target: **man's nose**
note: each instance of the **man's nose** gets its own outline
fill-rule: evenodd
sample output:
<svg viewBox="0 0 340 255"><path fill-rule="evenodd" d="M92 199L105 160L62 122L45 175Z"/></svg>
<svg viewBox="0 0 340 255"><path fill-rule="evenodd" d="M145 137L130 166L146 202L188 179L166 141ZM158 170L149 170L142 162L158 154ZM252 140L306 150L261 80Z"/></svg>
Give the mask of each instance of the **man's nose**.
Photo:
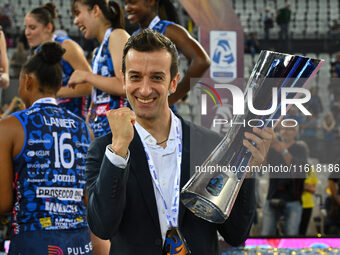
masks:
<svg viewBox="0 0 340 255"><path fill-rule="evenodd" d="M149 96L152 92L152 89L147 79L143 79L143 81L141 83L139 90L140 94L145 97Z"/></svg>

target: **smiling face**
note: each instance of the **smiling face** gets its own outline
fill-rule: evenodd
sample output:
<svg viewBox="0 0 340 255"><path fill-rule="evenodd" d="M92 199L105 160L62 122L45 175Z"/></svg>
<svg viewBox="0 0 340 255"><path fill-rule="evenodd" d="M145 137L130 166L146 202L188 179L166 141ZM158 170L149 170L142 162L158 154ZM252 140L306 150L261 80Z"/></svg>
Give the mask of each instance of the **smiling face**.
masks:
<svg viewBox="0 0 340 255"><path fill-rule="evenodd" d="M82 32L85 38L89 39L91 38L95 38L97 29L95 25L94 24L94 17L93 10L89 10L89 6L76 2L74 5L73 16L74 14L74 23Z"/></svg>
<svg viewBox="0 0 340 255"><path fill-rule="evenodd" d="M130 49L126 56L126 69L124 79L123 77L124 87L130 104L136 114L137 119L152 120L164 117L169 113L168 98L168 93L174 93L176 89L179 77L179 73L171 80L170 70L171 60L171 55L166 49L150 52L142 52Z"/></svg>
<svg viewBox="0 0 340 255"><path fill-rule="evenodd" d="M30 47L34 47L38 46L44 42L49 41L52 36L53 25L50 23L46 26L42 23L38 22L34 15L32 14L27 14L24 20L25 31L25 35L27 39L28 43Z"/></svg>
<svg viewBox="0 0 340 255"><path fill-rule="evenodd" d="M149 20L150 16L154 16L155 12L155 6L154 8L155 2L154 0L125 0L124 3L125 3L124 8L127 14L127 17L130 23L133 24L141 23L142 24L147 23L144 25L148 26L151 20Z"/></svg>

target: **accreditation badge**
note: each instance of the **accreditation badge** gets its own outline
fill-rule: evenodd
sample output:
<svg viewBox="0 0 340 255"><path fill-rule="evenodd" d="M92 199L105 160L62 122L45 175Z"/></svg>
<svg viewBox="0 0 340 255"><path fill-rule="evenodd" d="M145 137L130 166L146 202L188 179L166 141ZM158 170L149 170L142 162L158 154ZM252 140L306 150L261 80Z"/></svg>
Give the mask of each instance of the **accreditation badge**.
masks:
<svg viewBox="0 0 340 255"><path fill-rule="evenodd" d="M181 234L178 228L171 228L167 231L166 235L162 253L162 255L187 255L191 254L191 253L188 247L184 238Z"/></svg>

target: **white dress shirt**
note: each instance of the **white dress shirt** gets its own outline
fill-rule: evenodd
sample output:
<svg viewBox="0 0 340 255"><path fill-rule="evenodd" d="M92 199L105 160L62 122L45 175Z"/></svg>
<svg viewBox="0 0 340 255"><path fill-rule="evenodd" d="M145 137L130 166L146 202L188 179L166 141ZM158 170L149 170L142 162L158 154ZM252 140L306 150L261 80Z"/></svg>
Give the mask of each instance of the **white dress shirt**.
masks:
<svg viewBox="0 0 340 255"><path fill-rule="evenodd" d="M177 166L176 133L175 117L179 125L179 129L182 134L182 128L180 120L171 112L171 125L168 140L165 148L158 145L156 139L149 133L136 121L135 127L141 139L143 146L148 148L155 166L156 171L164 198L167 205L170 209L173 198L176 194L174 194L174 183L176 176L176 172L179 171L179 177L180 175L180 170ZM157 206L161 232L163 241L164 242L166 233L169 227L167 222L163 199L154 182L153 183L154 192ZM110 162L116 166L122 168L126 167L129 156L125 159L111 152L107 148L105 153Z"/></svg>

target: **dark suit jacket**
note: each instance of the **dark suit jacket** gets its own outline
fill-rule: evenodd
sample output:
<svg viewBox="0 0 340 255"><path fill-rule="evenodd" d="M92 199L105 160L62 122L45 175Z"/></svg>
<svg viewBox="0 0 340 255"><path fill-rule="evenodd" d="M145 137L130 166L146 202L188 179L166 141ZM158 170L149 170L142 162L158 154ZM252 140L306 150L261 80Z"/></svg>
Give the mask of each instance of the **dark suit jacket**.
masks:
<svg viewBox="0 0 340 255"><path fill-rule="evenodd" d="M162 248L162 238L151 176L142 143L135 129L135 135L129 147L130 157L126 170L115 167L105 156L106 145L111 144L113 135L109 134L98 138L92 143L87 156L86 165L88 200L88 219L89 225L94 234L103 239L111 239L111 245L110 254L125 255L160 255ZM234 246L242 244L246 239L250 229L255 211L254 180L249 179L244 181L229 218L222 224L212 224L193 215L182 203L179 207L179 227L193 255L214 255L218 253L218 247L217 230L228 243ZM199 148L195 146L210 146L209 152L218 144L220 138L216 133L181 120L183 133L183 145L181 179L181 189L190 177L190 163L201 165L208 155L204 155L203 150L197 150L195 157L190 159L190 148ZM206 138L213 142L214 146L208 145Z"/></svg>

